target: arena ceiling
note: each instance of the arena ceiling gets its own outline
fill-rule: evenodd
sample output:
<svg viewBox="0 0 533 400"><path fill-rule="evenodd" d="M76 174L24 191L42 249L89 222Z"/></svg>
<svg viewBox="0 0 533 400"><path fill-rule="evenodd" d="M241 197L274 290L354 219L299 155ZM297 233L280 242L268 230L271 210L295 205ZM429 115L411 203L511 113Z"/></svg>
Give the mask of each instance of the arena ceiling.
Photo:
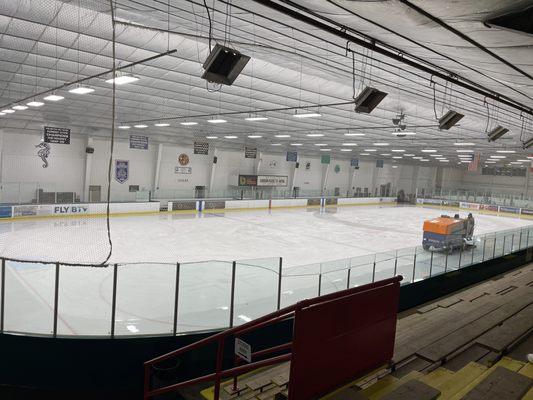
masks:
<svg viewBox="0 0 533 400"><path fill-rule="evenodd" d="M478 153L486 164L526 166L529 152L521 143L533 137L533 36L526 32L500 27L490 21L511 11L531 10L532 1L484 0L451 3L438 0L399 0L377 1L329 0L114 0L116 64L123 73L139 79L131 84L116 85L116 137L125 139L131 134L148 135L153 142L187 144L203 139L220 148L256 147L267 152L294 150L307 155L329 153L337 157L379 158L393 161L457 166L461 156ZM44 125L72 127L73 132L94 137L111 136L113 85L107 83L113 63L113 27L109 0L0 0L0 111L35 100L45 104L0 116L0 129L41 132ZM232 47L252 58L232 86L205 85L202 65L209 53L210 41ZM389 94L371 114L354 113L353 98L367 85ZM466 116L450 130L439 130L437 119L451 109ZM496 142L488 142L486 133L500 124L510 131ZM397 127L392 121L399 113L404 115L405 132L414 133L400 138L393 133ZM82 84L95 90L82 95L69 92L78 80L87 78ZM66 98L56 102L41 100L55 87L54 93ZM307 111L321 114L310 118L293 117ZM225 123L209 123L214 119L223 119ZM268 118L251 122L248 117Z"/></svg>

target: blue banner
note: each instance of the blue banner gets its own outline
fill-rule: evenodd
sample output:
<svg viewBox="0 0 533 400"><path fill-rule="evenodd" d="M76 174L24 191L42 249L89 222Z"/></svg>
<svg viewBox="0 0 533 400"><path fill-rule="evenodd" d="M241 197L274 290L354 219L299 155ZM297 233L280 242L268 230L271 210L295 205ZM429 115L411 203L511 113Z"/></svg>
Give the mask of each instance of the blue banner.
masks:
<svg viewBox="0 0 533 400"><path fill-rule="evenodd" d="M129 161L127 160L115 160L115 177L116 181L122 184L126 182L128 180L129 176Z"/></svg>
<svg viewBox="0 0 533 400"><path fill-rule="evenodd" d="M0 206L0 218L8 218L12 217L12 207L10 206Z"/></svg>
<svg viewBox="0 0 533 400"><path fill-rule="evenodd" d="M520 213L520 208L515 207L501 206L500 207L500 212L504 212L513 213L517 214Z"/></svg>
<svg viewBox="0 0 533 400"><path fill-rule="evenodd" d="M297 160L297 152L289 151L287 151L286 157L286 161L292 162L296 162Z"/></svg>
<svg viewBox="0 0 533 400"><path fill-rule="evenodd" d="M358 159L354 158L352 158L351 161L350 165L353 167L357 167L359 166L358 163Z"/></svg>

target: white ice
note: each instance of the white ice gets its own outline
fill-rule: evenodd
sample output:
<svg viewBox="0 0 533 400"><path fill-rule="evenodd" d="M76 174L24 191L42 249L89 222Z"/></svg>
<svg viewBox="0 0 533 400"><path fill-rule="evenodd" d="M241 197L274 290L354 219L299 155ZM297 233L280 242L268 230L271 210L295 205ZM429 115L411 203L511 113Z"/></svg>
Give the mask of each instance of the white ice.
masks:
<svg viewBox="0 0 533 400"><path fill-rule="evenodd" d="M275 310L277 306L279 257L283 257L283 278L280 292L281 307L323 293L358 285L392 276L394 272L402 274L407 282L503 254L533 244L533 234L501 237L497 244L489 241L473 250L448 255L417 250L400 250L421 243L423 221L446 211L417 207L383 207L358 206L320 209L292 209L195 215L173 214L111 218L113 253L110 262L133 263L117 267L115 334L120 335L151 334L170 334L173 330L177 268L176 261L180 261L177 311L177 332L186 332L229 326L231 299L232 260L261 259L237 264L233 323L238 324ZM0 223L0 254L6 257L88 262L103 261L108 251L104 218L81 218L77 219L31 220ZM59 335L110 335L113 268L63 267L59 268L58 331ZM6 266L5 299L5 331L50 334L53 324L55 266L7 261ZM530 225L530 220L506 216L476 214L476 234L482 234ZM350 267L349 283L346 267Z"/></svg>

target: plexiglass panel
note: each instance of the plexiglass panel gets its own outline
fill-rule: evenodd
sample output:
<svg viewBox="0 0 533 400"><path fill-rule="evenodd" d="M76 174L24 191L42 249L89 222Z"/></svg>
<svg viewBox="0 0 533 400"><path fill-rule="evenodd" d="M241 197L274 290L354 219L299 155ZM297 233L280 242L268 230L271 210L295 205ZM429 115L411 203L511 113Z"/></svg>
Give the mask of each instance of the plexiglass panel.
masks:
<svg viewBox="0 0 533 400"><path fill-rule="evenodd" d="M107 336L111 334L112 298L113 275L113 266L99 268L93 267L60 266L58 306L58 335L70 336L75 335L98 335Z"/></svg>
<svg viewBox="0 0 533 400"><path fill-rule="evenodd" d="M127 264L118 266L115 323L115 335L130 335L171 334L173 330L176 266L175 264Z"/></svg>
<svg viewBox="0 0 533 400"><path fill-rule="evenodd" d="M308 265L286 268L283 273L281 299L281 306L284 307L294 304L299 301L305 299L318 296L320 268L320 264L310 264Z"/></svg>
<svg viewBox="0 0 533 400"><path fill-rule="evenodd" d="M234 307L234 325L237 326L256 318L267 314L277 310L280 258L267 258L265 259L244 260L236 262L235 294Z"/></svg>
<svg viewBox="0 0 533 400"><path fill-rule="evenodd" d="M229 327L230 323L232 262L214 261L194 263L188 263L180 265L180 276L177 323L177 333Z"/></svg>
<svg viewBox="0 0 533 400"><path fill-rule="evenodd" d="M49 335L53 334L53 325L55 281L55 265L51 264L27 263L6 261L5 291L4 330L8 332L16 332Z"/></svg>

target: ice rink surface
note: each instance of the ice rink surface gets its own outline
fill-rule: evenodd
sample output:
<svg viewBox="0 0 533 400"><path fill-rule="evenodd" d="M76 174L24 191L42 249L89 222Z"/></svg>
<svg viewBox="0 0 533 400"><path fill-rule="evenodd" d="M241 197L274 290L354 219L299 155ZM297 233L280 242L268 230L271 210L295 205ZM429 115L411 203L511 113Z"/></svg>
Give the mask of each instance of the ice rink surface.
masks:
<svg viewBox="0 0 533 400"><path fill-rule="evenodd" d="M213 260L227 261L271 257L283 257L285 267L320 262L421 245L423 221L445 213L452 215L456 212L411 206L344 206L322 210L315 208L301 208L201 214L163 214L142 216L112 217L111 222L113 249L110 263L156 262L167 263ZM101 263L110 251L107 239L105 218L82 217L78 219L59 219L30 220L0 223L0 255L10 258L67 262ZM476 213L476 235L533 224L532 220ZM460 216L465 217L468 212L462 211Z"/></svg>
<svg viewBox="0 0 533 400"><path fill-rule="evenodd" d="M327 208L302 208L201 214L163 214L144 216L114 217L111 221L113 252L110 262L125 263L117 266L116 315L112 323L113 282L114 268L75 267L7 261L5 280L5 331L50 335L53 330L53 319L56 273L58 278L58 335L110 335L112 324L116 335L171 334L174 330L174 315L178 333L226 327L230 324L232 261L236 259L233 324L239 324L276 310L278 298L282 307L303 299L386 278L396 273L405 276L404 282L420 279L533 245L533 229L526 229L527 235L511 236L481 243L476 248L450 254L425 252L420 248L423 221L452 211L418 207L366 206ZM0 252L5 257L75 262L102 262L108 253L105 218L24 220L0 223ZM532 220L476 213L476 235L531 225ZM283 257L283 270L280 290L278 294L279 257Z"/></svg>

